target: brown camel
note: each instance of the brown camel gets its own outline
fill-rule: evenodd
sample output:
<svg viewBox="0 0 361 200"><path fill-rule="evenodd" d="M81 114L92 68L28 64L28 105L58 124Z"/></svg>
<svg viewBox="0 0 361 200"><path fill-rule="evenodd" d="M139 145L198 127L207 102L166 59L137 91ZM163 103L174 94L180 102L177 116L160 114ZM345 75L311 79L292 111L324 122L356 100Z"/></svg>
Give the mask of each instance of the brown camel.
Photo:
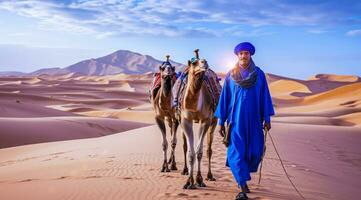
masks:
<svg viewBox="0 0 361 200"><path fill-rule="evenodd" d="M195 189L196 187L194 183L193 172L195 160L195 155L197 155L198 166L198 170L196 178L196 184L200 187L205 187L201 173L201 161L203 153L203 143L205 135L207 135L208 149L207 147L208 165L208 169L207 180L211 181L215 181L211 171L212 144L214 131L217 124L217 120L214 115L214 105L212 101L212 96L210 93L204 80L208 73L215 73L210 70L206 60L204 59L199 59L198 49L195 50L196 57L192 61L188 61L189 70L188 73L188 80L180 109L180 123L187 141L188 150L187 154L188 160L189 176L186 183L183 188L186 189ZM199 139L196 148L196 152L194 149L193 121L199 121L200 127L198 134ZM216 97L218 101L219 94Z"/></svg>
<svg viewBox="0 0 361 200"><path fill-rule="evenodd" d="M176 132L179 124L175 117L175 108L172 108L171 104L172 100L172 87L175 81L175 67L172 66L169 61L169 57L167 54L166 60L163 64L159 66L160 76L160 88L157 88L152 91L151 103L155 112L155 119L157 124L161 131L163 140L162 145L164 157L164 160L161 168L161 172L169 172L172 170L177 170L174 152L176 147L177 141ZM167 157L168 143L166 135L166 131L165 120L167 120L170 129L171 137L171 145L172 149L169 161L170 169L167 162Z"/></svg>

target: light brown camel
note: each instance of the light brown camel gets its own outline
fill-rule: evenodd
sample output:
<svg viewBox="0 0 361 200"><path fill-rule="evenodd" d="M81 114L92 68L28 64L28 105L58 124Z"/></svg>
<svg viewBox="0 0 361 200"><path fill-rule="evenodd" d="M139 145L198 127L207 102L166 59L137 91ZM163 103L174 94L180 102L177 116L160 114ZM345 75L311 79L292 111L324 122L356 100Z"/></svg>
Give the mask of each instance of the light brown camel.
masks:
<svg viewBox="0 0 361 200"><path fill-rule="evenodd" d="M167 55L166 60L163 64L159 66L160 76L160 88L159 88L152 92L151 103L155 112L155 119L157 124L161 131L163 140L162 145L164 158L163 163L161 168L161 172L170 172L170 170L177 170L174 152L176 147L177 141L176 132L179 124L175 117L175 108L172 108L171 104L172 100L172 87L175 81L175 67L172 66L169 61L169 55ZM172 148L169 163L171 165L169 170L167 159L168 142L166 135L166 131L165 120L167 120L170 129L171 137L171 146Z"/></svg>
<svg viewBox="0 0 361 200"><path fill-rule="evenodd" d="M215 73L210 71L207 61L204 59L199 59L198 49L195 50L196 57L192 61L188 61L189 70L188 73L188 79L180 109L181 127L186 137L188 149L187 155L188 159L189 176L183 188L186 189L195 189L196 187L194 183L193 172L195 160L195 155L197 158L198 170L196 178L196 184L200 187L205 187L201 173L201 161L203 153L203 143L205 135L207 135L208 149L207 147L208 165L208 169L207 180L215 181L211 171L212 144L213 140L213 134L218 120L214 116L214 106L212 102L212 97L206 85L204 80L207 73ZM195 151L194 148L193 121L199 121L200 127L198 134L199 139ZM218 100L219 96L216 97Z"/></svg>

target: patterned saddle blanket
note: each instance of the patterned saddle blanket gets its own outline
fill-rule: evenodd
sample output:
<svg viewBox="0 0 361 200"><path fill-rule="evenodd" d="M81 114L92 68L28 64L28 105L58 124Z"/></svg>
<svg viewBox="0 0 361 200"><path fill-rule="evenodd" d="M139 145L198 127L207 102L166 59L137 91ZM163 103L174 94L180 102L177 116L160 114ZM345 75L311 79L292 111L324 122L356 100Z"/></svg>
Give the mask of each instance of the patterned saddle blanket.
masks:
<svg viewBox="0 0 361 200"><path fill-rule="evenodd" d="M155 97L157 93L161 86L161 73L159 72L157 72L153 74L153 80L151 84L151 86L149 90L149 95L150 99ZM177 79L177 75L175 73L173 77L172 77L174 81Z"/></svg>
<svg viewBox="0 0 361 200"><path fill-rule="evenodd" d="M205 72L203 83L204 84L205 84L212 98L212 108L213 112L214 112L217 106L218 102L221 92L222 88L220 83L219 81L221 80L213 70L209 69ZM185 93L185 86L187 85L188 79L188 70L186 70L186 71L182 73L175 83L172 90L174 101L173 105L178 107L179 108L181 107L181 103L183 100Z"/></svg>

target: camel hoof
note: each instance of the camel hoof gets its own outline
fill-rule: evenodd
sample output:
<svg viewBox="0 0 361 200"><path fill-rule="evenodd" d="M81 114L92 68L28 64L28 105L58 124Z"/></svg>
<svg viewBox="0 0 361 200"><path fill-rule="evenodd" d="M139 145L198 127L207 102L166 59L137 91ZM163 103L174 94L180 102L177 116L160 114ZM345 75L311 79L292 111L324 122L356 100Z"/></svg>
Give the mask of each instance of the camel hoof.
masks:
<svg viewBox="0 0 361 200"><path fill-rule="evenodd" d="M206 180L209 181L216 181L216 180L211 173L208 173Z"/></svg>
<svg viewBox="0 0 361 200"><path fill-rule="evenodd" d="M189 177L187 180L186 184L183 186L183 189L196 189L195 184L194 186L194 181L193 177Z"/></svg>
<svg viewBox="0 0 361 200"><path fill-rule="evenodd" d="M183 189L196 189L196 186L193 184L187 182L183 187Z"/></svg>
<svg viewBox="0 0 361 200"><path fill-rule="evenodd" d="M184 168L182 172L181 171L181 175L189 175L188 170L188 168Z"/></svg>
<svg viewBox="0 0 361 200"><path fill-rule="evenodd" d="M207 177L206 180L209 181L215 181L217 180L213 177Z"/></svg>
<svg viewBox="0 0 361 200"><path fill-rule="evenodd" d="M166 172L170 172L170 169L166 167L163 167L161 170L162 173Z"/></svg>
<svg viewBox="0 0 361 200"><path fill-rule="evenodd" d="M198 185L196 186L201 187L206 187L205 183L203 181L196 184Z"/></svg>
<svg viewBox="0 0 361 200"><path fill-rule="evenodd" d="M174 162L171 166L171 170L178 170L175 163Z"/></svg>
<svg viewBox="0 0 361 200"><path fill-rule="evenodd" d="M199 187L206 187L206 185L204 184L202 176L199 174L201 173L199 173L196 178L196 182Z"/></svg>

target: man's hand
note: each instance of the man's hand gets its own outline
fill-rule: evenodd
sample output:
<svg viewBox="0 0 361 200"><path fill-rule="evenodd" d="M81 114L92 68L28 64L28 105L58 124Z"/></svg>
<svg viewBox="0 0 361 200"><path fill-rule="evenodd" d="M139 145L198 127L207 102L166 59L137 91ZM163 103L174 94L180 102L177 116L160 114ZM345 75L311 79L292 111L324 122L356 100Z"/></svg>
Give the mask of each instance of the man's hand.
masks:
<svg viewBox="0 0 361 200"><path fill-rule="evenodd" d="M270 122L268 123L269 122L264 122L263 129L268 130L268 132L271 128L271 123Z"/></svg>
<svg viewBox="0 0 361 200"><path fill-rule="evenodd" d="M222 138L223 137L224 139L225 135L225 127L221 125L219 125L218 128L218 130Z"/></svg>

